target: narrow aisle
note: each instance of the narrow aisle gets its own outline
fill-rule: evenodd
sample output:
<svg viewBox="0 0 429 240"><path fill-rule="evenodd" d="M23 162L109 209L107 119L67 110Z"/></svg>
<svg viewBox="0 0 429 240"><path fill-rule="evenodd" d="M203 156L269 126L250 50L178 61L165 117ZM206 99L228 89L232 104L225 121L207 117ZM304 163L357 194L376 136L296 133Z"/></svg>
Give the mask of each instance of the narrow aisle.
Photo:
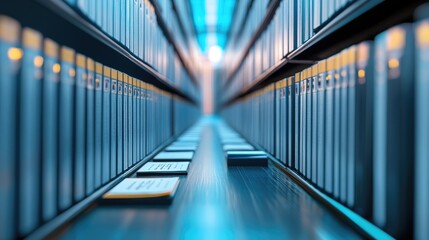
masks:
<svg viewBox="0 0 429 240"><path fill-rule="evenodd" d="M270 163L267 168L259 167L227 167L216 127L223 121L216 117L207 117L199 121L202 125L201 142L191 164L188 176L181 177L181 182L173 203L169 206L132 206L128 207L110 206L96 206L73 221L59 233L59 237L65 239L77 239L80 235L90 239L246 239L326 239L330 238L339 239L358 239L360 236L323 206L316 201L287 176Z"/></svg>

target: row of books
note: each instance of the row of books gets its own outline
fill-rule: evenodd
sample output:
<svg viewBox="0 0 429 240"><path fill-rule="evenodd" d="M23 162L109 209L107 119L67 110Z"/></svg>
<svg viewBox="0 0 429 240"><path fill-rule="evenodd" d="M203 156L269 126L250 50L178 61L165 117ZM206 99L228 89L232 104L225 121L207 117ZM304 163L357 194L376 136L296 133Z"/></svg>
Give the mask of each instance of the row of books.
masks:
<svg viewBox="0 0 429 240"><path fill-rule="evenodd" d="M271 67L277 64L284 57L298 48L314 36L316 32L357 0L331 0L327 1L315 0L282 0L276 10L274 15L266 28L256 41L243 61L241 58L242 54L237 54L237 48L231 49L230 53L226 52L223 72L224 78L230 81L227 93L224 97L225 100L231 97L246 86L250 84L260 75ZM265 4L264 7L258 6L260 12L262 8L262 18L266 15L267 8ZM253 36L254 32L249 32L244 39L248 41ZM237 72L232 79L228 78L233 74L237 66L240 66ZM253 26L254 21L251 17L246 25ZM257 22L256 27L263 22L259 18L255 18ZM246 46L247 41L239 45L240 46Z"/></svg>
<svg viewBox="0 0 429 240"><path fill-rule="evenodd" d="M98 27L107 35L127 49L138 58L147 63L173 83L179 86L185 91L190 91L195 97L196 91L188 73L178 58L173 46L165 36L158 24L154 7L150 0L120 0L64 0L71 6L93 24ZM165 9L164 12L171 13L173 9Z"/></svg>
<svg viewBox="0 0 429 240"><path fill-rule="evenodd" d="M33 231L39 226L80 201L137 163L174 135L173 126L183 129L195 120L196 110L175 96L133 77L97 62L65 46L60 45L48 38L43 38L42 34L30 28L21 28L18 22L6 16L0 16L0 156L0 199L0 239L8 239L25 236ZM183 111L187 118L178 120L172 114L178 111Z"/></svg>
<svg viewBox="0 0 429 240"><path fill-rule="evenodd" d="M261 146L312 184L330 196L375 224L396 238L409 238L424 239L428 236L429 216L429 181L427 175L429 154L428 150L429 136L427 101L429 90L427 68L429 52L429 6L420 10L416 24L407 23L395 26L381 33L372 41L366 41L350 47L337 54L285 79L247 96L224 111L225 116L231 124L248 138ZM275 139L274 143L268 139Z"/></svg>

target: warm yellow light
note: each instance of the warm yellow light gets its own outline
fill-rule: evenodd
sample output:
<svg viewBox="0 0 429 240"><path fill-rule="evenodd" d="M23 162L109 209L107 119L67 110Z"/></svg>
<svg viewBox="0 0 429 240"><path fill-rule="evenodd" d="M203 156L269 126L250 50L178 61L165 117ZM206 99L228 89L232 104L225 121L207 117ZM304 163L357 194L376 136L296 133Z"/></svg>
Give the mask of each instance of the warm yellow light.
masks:
<svg viewBox="0 0 429 240"><path fill-rule="evenodd" d="M361 70L358 71L358 77L360 78L364 78L365 76L365 71L361 69Z"/></svg>
<svg viewBox="0 0 429 240"><path fill-rule="evenodd" d="M61 68L60 64L56 63L57 64L54 64L52 68L54 73L58 74L60 72Z"/></svg>
<svg viewBox="0 0 429 240"><path fill-rule="evenodd" d="M35 66L39 68L42 67L44 61L43 57L39 56L37 56L35 57L33 62Z"/></svg>
<svg viewBox="0 0 429 240"><path fill-rule="evenodd" d="M21 49L17 48L10 48L8 51L8 56L10 60L16 61L21 59L23 55L23 53Z"/></svg>
<svg viewBox="0 0 429 240"><path fill-rule="evenodd" d="M399 60L395 58L391 59L388 61L388 67L391 69L398 68L399 66Z"/></svg>

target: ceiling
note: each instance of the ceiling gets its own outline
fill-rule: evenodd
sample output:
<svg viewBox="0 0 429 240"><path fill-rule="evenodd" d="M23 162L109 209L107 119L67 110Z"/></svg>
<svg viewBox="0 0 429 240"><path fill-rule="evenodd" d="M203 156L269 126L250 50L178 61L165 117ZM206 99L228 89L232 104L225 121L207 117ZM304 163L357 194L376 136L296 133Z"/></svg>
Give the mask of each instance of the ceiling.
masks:
<svg viewBox="0 0 429 240"><path fill-rule="evenodd" d="M211 47L218 46L222 49L225 47L233 13L236 2L236 0L189 0L191 9L193 22L195 27L197 40L201 50L203 53L207 53Z"/></svg>

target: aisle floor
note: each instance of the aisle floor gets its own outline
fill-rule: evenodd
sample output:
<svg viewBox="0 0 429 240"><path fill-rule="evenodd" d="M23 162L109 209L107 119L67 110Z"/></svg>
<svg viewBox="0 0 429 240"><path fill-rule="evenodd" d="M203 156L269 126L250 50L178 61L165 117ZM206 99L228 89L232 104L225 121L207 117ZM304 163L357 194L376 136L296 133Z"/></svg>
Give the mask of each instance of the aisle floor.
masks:
<svg viewBox="0 0 429 240"><path fill-rule="evenodd" d="M236 167L228 168L224 157L216 126L221 120L216 117L205 117L203 121L202 139L190 167L189 174L181 178L181 182L173 203L169 206L96 206L90 209L73 221L60 232L58 237L65 239L215 239L356 239L362 238L354 230L313 198L284 173L270 163L268 167Z"/></svg>

